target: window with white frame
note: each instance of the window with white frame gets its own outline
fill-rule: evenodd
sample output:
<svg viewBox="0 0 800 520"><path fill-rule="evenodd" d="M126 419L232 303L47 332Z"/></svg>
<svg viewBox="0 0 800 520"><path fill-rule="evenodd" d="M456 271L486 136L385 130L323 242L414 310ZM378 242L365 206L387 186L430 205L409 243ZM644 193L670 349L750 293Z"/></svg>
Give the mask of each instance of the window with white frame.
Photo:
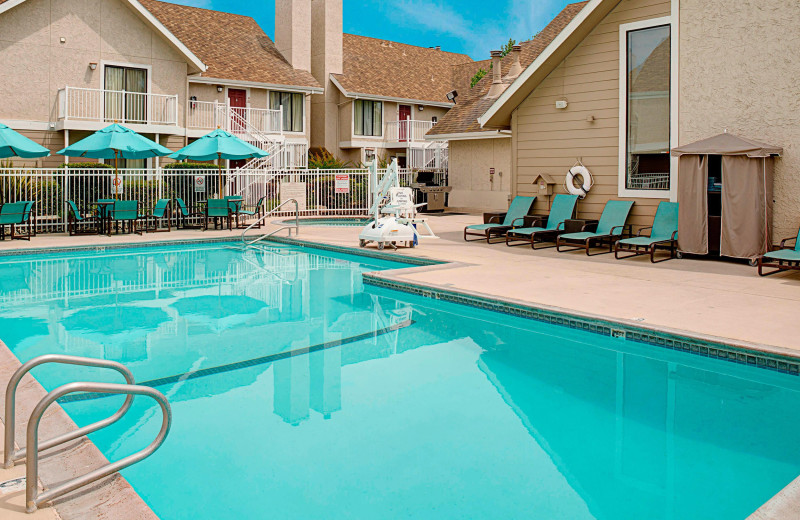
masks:
<svg viewBox="0 0 800 520"><path fill-rule="evenodd" d="M105 120L143 124L147 123L147 94L148 86L147 69L131 67L105 65L104 70L104 86Z"/></svg>
<svg viewBox="0 0 800 520"><path fill-rule="evenodd" d="M672 90L673 56L671 26L668 18L646 22L638 22L621 26L621 90L621 159L624 176L620 183L621 194L661 196L671 190L671 164L670 153L672 129Z"/></svg>
<svg viewBox="0 0 800 520"><path fill-rule="evenodd" d="M284 132L303 132L304 110L304 95L300 93L270 91L269 100L271 110L279 110L282 106L283 114L282 126Z"/></svg>
<svg viewBox="0 0 800 520"><path fill-rule="evenodd" d="M382 136L382 120L383 104L381 101L359 100L355 100L353 104L354 116L354 134L360 136Z"/></svg>

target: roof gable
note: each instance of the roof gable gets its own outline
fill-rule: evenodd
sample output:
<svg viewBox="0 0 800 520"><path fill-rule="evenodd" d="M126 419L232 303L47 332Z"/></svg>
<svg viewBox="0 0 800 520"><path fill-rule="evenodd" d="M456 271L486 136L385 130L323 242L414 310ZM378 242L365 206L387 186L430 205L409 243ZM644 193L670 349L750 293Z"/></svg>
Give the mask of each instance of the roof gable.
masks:
<svg viewBox="0 0 800 520"><path fill-rule="evenodd" d="M137 0L119 0L124 2L142 19L154 30L159 33L171 44L186 58L188 63L193 66L194 71L206 71L206 65L180 40L171 32L150 12ZM25 2L27 0L0 0L0 14L1 14Z"/></svg>
<svg viewBox="0 0 800 520"><path fill-rule="evenodd" d="M338 87L348 97L362 97L391 98L424 104L426 102L447 106L451 106L446 97L453 85L453 66L473 61L467 55L454 53L350 34L343 34L343 73L331 75Z"/></svg>
<svg viewBox="0 0 800 520"><path fill-rule="evenodd" d="M622 0L590 0L584 8L570 22L564 29L522 73L488 109L478 120L481 126L491 128L508 126L512 112L580 43Z"/></svg>
<svg viewBox="0 0 800 520"><path fill-rule="evenodd" d="M309 72L293 68L286 60L255 20L251 17L152 0L139 1L208 65L203 77L259 84L306 88L316 90L322 88Z"/></svg>
<svg viewBox="0 0 800 520"><path fill-rule="evenodd" d="M497 98L487 98L493 79L489 66L491 62L484 61L482 67L488 73L470 89L468 79L465 85L461 84L458 91L459 95L455 106L428 132L427 136L451 136L455 134L476 133L484 131L477 119L493 105ZM568 5L541 31L531 40L520 43L521 49L520 62L523 68L529 66L564 29L588 2L585 1ZM503 76L507 75L513 63L514 58L510 53L501 59L501 72ZM509 85L513 80L504 80Z"/></svg>

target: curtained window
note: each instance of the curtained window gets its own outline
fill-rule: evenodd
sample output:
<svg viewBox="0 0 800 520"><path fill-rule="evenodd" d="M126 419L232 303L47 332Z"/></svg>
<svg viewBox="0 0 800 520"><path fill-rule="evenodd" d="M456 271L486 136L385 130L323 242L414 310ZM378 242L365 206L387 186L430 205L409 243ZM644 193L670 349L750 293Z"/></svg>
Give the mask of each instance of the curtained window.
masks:
<svg viewBox="0 0 800 520"><path fill-rule="evenodd" d="M147 123L147 69L112 66L106 66L104 79L105 99L105 120L135 123Z"/></svg>
<svg viewBox="0 0 800 520"><path fill-rule="evenodd" d="M625 154L626 166L625 186L629 190L670 190L670 143L671 25L661 25L628 31L626 35L626 146Z"/></svg>
<svg viewBox="0 0 800 520"><path fill-rule="evenodd" d="M277 110L283 106L283 118L282 125L283 131L294 132L303 132L304 110L305 95L301 93L279 92L271 91L269 96L270 110Z"/></svg>
<svg viewBox="0 0 800 520"><path fill-rule="evenodd" d="M361 136L382 136L382 121L383 103L379 101L359 100L355 100L353 104L354 110L354 134Z"/></svg>

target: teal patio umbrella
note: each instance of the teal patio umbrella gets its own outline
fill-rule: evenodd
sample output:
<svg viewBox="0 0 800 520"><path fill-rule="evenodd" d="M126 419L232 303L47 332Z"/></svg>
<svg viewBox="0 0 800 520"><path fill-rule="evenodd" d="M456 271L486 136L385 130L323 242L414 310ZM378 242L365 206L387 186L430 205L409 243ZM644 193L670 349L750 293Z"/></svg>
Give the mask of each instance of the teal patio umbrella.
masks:
<svg viewBox="0 0 800 520"><path fill-rule="evenodd" d="M208 161L218 159L220 195L224 197L222 178L222 167L219 162L223 159L232 160L238 160L265 157L270 154L258 148L221 129L217 129L174 153L168 157L179 160L189 159L201 161Z"/></svg>
<svg viewBox="0 0 800 520"><path fill-rule="evenodd" d="M142 159L172 154L171 150L121 125L115 123L59 151L58 154L73 157L84 157L98 159L114 159L115 177L115 186L118 182L118 173L117 162L119 158L130 159Z"/></svg>
<svg viewBox="0 0 800 520"><path fill-rule="evenodd" d="M49 156L51 151L40 145L34 141L22 135L0 122L0 158L18 157L25 158L35 158Z"/></svg>

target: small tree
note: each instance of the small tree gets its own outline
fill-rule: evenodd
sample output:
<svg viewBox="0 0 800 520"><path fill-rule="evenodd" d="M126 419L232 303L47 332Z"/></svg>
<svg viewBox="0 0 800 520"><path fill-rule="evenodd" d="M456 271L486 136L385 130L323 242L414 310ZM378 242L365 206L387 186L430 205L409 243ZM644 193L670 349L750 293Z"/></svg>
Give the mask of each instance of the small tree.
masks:
<svg viewBox="0 0 800 520"><path fill-rule="evenodd" d="M513 49L514 45L516 45L516 41L515 40L510 38L507 43L500 47L502 48L500 49L503 57L510 53Z"/></svg>
<svg viewBox="0 0 800 520"><path fill-rule="evenodd" d="M474 87L481 79L487 75L488 71L482 68L480 68L475 75L471 78L470 83L470 88L474 88Z"/></svg>

